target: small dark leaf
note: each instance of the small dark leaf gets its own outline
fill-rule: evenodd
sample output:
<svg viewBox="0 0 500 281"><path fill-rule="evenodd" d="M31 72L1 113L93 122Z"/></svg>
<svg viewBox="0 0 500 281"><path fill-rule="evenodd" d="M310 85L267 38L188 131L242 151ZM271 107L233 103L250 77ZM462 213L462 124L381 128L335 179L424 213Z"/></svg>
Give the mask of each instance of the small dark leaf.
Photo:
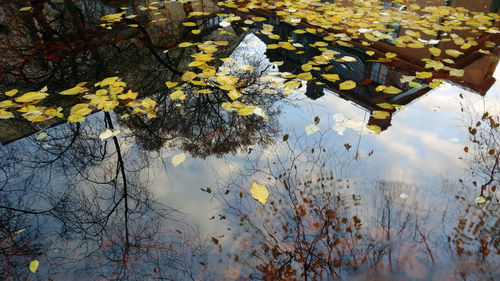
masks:
<svg viewBox="0 0 500 281"><path fill-rule="evenodd" d="M289 135L287 134L283 136L283 141L287 141L289 137Z"/></svg>
<svg viewBox="0 0 500 281"><path fill-rule="evenodd" d="M314 119L314 121L316 125L320 122L320 119L317 115Z"/></svg>
<svg viewBox="0 0 500 281"><path fill-rule="evenodd" d="M213 237L211 239L215 245L218 245L219 241L217 238Z"/></svg>
<svg viewBox="0 0 500 281"><path fill-rule="evenodd" d="M465 148L464 146L464 151L467 153L469 150L470 149L466 146Z"/></svg>

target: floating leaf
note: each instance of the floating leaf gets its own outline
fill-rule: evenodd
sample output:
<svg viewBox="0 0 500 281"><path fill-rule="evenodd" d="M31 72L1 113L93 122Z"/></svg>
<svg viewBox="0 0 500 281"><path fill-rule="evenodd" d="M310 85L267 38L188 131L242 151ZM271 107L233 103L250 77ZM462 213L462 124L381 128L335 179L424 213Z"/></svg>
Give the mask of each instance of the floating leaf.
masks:
<svg viewBox="0 0 500 281"><path fill-rule="evenodd" d="M451 69L449 73L450 73L451 76L455 76L460 77L464 76L465 72L463 69Z"/></svg>
<svg viewBox="0 0 500 281"><path fill-rule="evenodd" d="M312 79L313 78L310 72L303 72L305 73L301 73L297 75L297 79L308 81Z"/></svg>
<svg viewBox="0 0 500 281"><path fill-rule="evenodd" d="M306 72L310 71L312 69L312 65L310 64L303 64L301 67L302 70Z"/></svg>
<svg viewBox="0 0 500 281"><path fill-rule="evenodd" d="M43 133L40 133L37 137L38 140L42 140L46 138L48 135L46 133L42 132Z"/></svg>
<svg viewBox="0 0 500 281"><path fill-rule="evenodd" d="M351 80L349 80L342 82L339 86L339 88L342 90L350 90L356 87L356 83L355 82Z"/></svg>
<svg viewBox="0 0 500 281"><path fill-rule="evenodd" d="M441 52L441 50L435 47L431 47L430 49L429 47L429 50L433 56L440 56Z"/></svg>
<svg viewBox="0 0 500 281"><path fill-rule="evenodd" d="M381 127L380 127L376 125L366 125L366 126L368 129L376 134L380 134L382 130Z"/></svg>
<svg viewBox="0 0 500 281"><path fill-rule="evenodd" d="M339 74L324 74L323 76L326 80L330 81L335 82L341 79L340 78L338 75Z"/></svg>
<svg viewBox="0 0 500 281"><path fill-rule="evenodd" d="M192 80L197 76L194 72L188 71L187 71L182 75L181 79L184 81L188 82Z"/></svg>
<svg viewBox="0 0 500 281"><path fill-rule="evenodd" d="M186 47L189 47L193 45L192 43L188 42L185 42L181 43L177 46L182 48Z"/></svg>
<svg viewBox="0 0 500 281"><path fill-rule="evenodd" d="M455 58L463 54L463 52L453 49L448 49L444 51L446 52L445 53L450 56L455 57Z"/></svg>
<svg viewBox="0 0 500 281"><path fill-rule="evenodd" d="M15 89L5 92L5 95L11 97L18 93L18 90L16 89Z"/></svg>
<svg viewBox="0 0 500 281"><path fill-rule="evenodd" d="M14 118L14 114L10 112L6 111L4 110L6 109L0 109L0 119L7 119Z"/></svg>
<svg viewBox="0 0 500 281"><path fill-rule="evenodd" d="M168 81L164 83L166 84L165 85L169 88L176 87L174 86L178 85L178 82L172 82Z"/></svg>
<svg viewBox="0 0 500 281"><path fill-rule="evenodd" d="M416 78L423 79L429 78L432 77L432 73L430 72L417 72L416 77Z"/></svg>
<svg viewBox="0 0 500 281"><path fill-rule="evenodd" d="M402 90L397 88L393 86L392 86L385 88L383 91L384 93L389 94L398 94L402 92Z"/></svg>
<svg viewBox="0 0 500 281"><path fill-rule="evenodd" d="M178 90L175 91L170 94L170 98L173 100L183 100L187 97L186 96L183 92L184 91Z"/></svg>
<svg viewBox="0 0 500 281"><path fill-rule="evenodd" d="M263 185L258 184L255 182L254 181L251 187L251 191L252 197L263 204L265 204L267 201L269 194L267 188Z"/></svg>
<svg viewBox="0 0 500 281"><path fill-rule="evenodd" d="M380 103L376 105L378 106L378 107L386 109L394 109L394 106L388 103Z"/></svg>
<svg viewBox="0 0 500 281"><path fill-rule="evenodd" d="M179 165L180 164L185 161L186 157L187 156L183 153L179 153L172 157L171 161L174 167Z"/></svg>
<svg viewBox="0 0 500 281"><path fill-rule="evenodd" d="M357 60L353 57L349 56L344 56L341 58L340 59L346 62L354 62Z"/></svg>
<svg viewBox="0 0 500 281"><path fill-rule="evenodd" d="M39 261L38 260L34 260L30 262L29 267L30 271L33 273L35 273L37 270L39 265Z"/></svg>
<svg viewBox="0 0 500 281"><path fill-rule="evenodd" d="M370 56L374 55L376 53L373 51L366 51L366 55L367 54Z"/></svg>
<svg viewBox="0 0 500 281"><path fill-rule="evenodd" d="M487 201L486 200L483 196L478 196L480 197L476 197L475 202L478 204L483 204Z"/></svg>
<svg viewBox="0 0 500 281"><path fill-rule="evenodd" d="M22 12L24 11L28 11L31 10L32 7L30 6L26 6L28 7L23 7L18 10Z"/></svg>
<svg viewBox="0 0 500 281"><path fill-rule="evenodd" d="M307 135L310 135L320 130L320 129L317 125L313 124L311 124L305 127L305 131Z"/></svg>
<svg viewBox="0 0 500 281"><path fill-rule="evenodd" d="M108 128L107 127L104 131L99 134L99 138L102 140L108 139L109 138L113 136L113 131Z"/></svg>
<svg viewBox="0 0 500 281"><path fill-rule="evenodd" d="M235 100L242 96L242 95L238 90L234 89L229 92L228 91L228 96L233 100Z"/></svg>
<svg viewBox="0 0 500 281"><path fill-rule="evenodd" d="M374 118L379 119L388 119L386 118L390 117L390 114L388 112L384 111L373 111L372 114Z"/></svg>
<svg viewBox="0 0 500 281"><path fill-rule="evenodd" d="M388 58L388 59L396 57L398 55L396 53L388 52L385 54L386 58Z"/></svg>
<svg viewBox="0 0 500 281"><path fill-rule="evenodd" d="M16 102L25 103L33 102L34 101L38 101L43 99L49 95L47 93L37 92L29 92L15 99Z"/></svg>

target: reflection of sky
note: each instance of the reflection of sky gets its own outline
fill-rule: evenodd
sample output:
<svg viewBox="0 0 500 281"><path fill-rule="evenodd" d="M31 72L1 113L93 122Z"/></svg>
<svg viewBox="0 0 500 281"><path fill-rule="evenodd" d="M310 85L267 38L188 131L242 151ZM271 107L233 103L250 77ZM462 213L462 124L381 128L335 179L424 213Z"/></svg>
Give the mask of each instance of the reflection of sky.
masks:
<svg viewBox="0 0 500 281"><path fill-rule="evenodd" d="M363 194L362 203L373 208L378 207L373 203L380 190L370 190L374 181L383 180L399 183L392 191L400 205L418 206L418 214L424 214L430 207L433 214L438 214L439 207L448 202L455 194L442 184L445 178L455 183L464 174L464 161L458 158L465 155L463 148L467 143L467 115L460 112L462 103L474 108L479 116L486 110L493 114L500 114L499 98L500 92L500 83L497 82L484 97L466 91L456 86L449 86L431 91L395 114L392 119L392 125L385 131L378 135L373 134L360 136L355 130L347 129L342 136L331 129L334 124L333 116L340 112L347 118L366 123L369 117L367 112L356 105L329 92L315 101L304 97L305 85L295 93L289 96L287 101L280 103L283 112L279 117L282 131L274 146L261 150L255 147L254 152L248 155L244 153L226 156L221 158L211 157L204 159L195 158L188 155L184 162L174 168L170 161L172 156L181 151L162 150L163 163L151 164L152 184L151 189L157 200L186 214L187 221L200 227L202 237L230 235L226 230L228 223L218 217L222 210L220 203L211 195L199 189L210 187L214 192L233 177L237 177L249 161L265 161L269 156L278 155L287 148L280 138L286 134L290 134L290 141L297 141L307 147L317 141L322 133L325 147L341 152L354 160L357 147L359 158L353 166L355 170L345 172L356 183L350 192L358 192ZM251 35L246 37L240 46L232 55L241 64L247 64L248 57L263 58L266 46L256 37ZM313 123L316 116L320 117L320 132L307 136L304 128ZM250 178L247 186L241 186L245 196L249 197L250 182L255 179L263 183L264 178ZM124 152L129 150L133 143L122 141L122 148ZM398 197L402 192L410 197L406 201ZM367 207L363 216L369 216L371 210ZM494 77L500 79L500 72L497 68ZM344 147L347 142L352 146L348 152ZM270 62L265 60L264 67ZM458 94L463 94L464 98L460 98Z"/></svg>
<svg viewBox="0 0 500 281"><path fill-rule="evenodd" d="M355 170L349 172L349 176L357 178L361 182L384 180L410 184L401 186L401 192L417 195L423 199L413 199L429 204L444 194L435 194L446 191L446 187L442 186L443 180L457 181L464 173L464 161L458 158L464 155L463 148L466 144L468 136L465 117L460 111L461 103L473 104L481 114L483 104L489 106L497 101L500 86L497 82L484 97L466 91L458 87L446 83L443 87L429 92L393 115L392 124L387 130L378 135L372 134L360 136L355 130L347 129L342 136L331 129L334 124L333 116L337 113L342 113L346 118L366 123L369 117L367 112L353 103L326 91L325 95L314 101L304 97L305 87L299 88L297 92L287 97L289 102L279 103L283 108L282 113L279 117L282 130L276 146L263 151L255 150L248 158L253 159L276 153L279 149L282 135L300 136L300 141L305 143L317 141L321 132L328 137L328 145L354 158L357 146L359 158L355 165ZM177 209L186 213L190 219L200 225L203 233L221 234L223 224L214 223L221 208L217 200L211 200L211 195L201 191L200 188L216 185L215 172L223 181L238 172L245 160L238 159L238 155L220 159L210 157L205 160L188 157L184 163L177 167L172 167L168 159L176 153L172 152L164 158L167 165L167 174L159 173L152 188L160 200ZM265 48L260 40L254 36L247 36L231 57L237 59L237 64L247 64L245 55L250 53L252 58L264 56ZM304 130L307 125L313 124L316 116L320 117L320 132L306 136ZM344 146L347 142L352 146L347 153ZM407 186L417 187L420 191L411 189ZM209 221L211 216L216 216L215 220ZM498 69L494 77L500 76ZM499 112L498 108L488 111ZM460 99L459 94L463 94L464 98ZM373 151L372 156L367 155Z"/></svg>

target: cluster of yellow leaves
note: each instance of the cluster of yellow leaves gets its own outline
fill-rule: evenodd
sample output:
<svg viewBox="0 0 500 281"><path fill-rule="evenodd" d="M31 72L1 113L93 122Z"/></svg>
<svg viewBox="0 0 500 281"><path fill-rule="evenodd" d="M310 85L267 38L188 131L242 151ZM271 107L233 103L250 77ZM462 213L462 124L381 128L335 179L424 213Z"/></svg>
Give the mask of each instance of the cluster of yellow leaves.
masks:
<svg viewBox="0 0 500 281"><path fill-rule="evenodd" d="M131 90L125 91L126 83L122 81L117 77L109 77L95 84L94 87L101 87L91 94L89 89L84 87L88 82L78 83L75 87L62 91L58 94L69 96L84 94L82 98L89 101L86 103L80 103L73 106L67 118L67 122L82 122L89 113L99 110L109 111L113 109L121 103L129 107L133 107L132 114L147 114L148 118L152 118L156 117L155 110L156 106L156 102L148 98L141 100L136 100L138 93ZM8 119L16 117L12 111L6 111L14 109L21 114L22 117L31 122L41 122L46 121L55 117L64 118L62 107L49 107L36 105L41 101L50 95L45 87L39 91L26 93L18 95L19 90L15 89L5 92L4 95L10 98L0 102L0 119Z"/></svg>
<svg viewBox="0 0 500 281"><path fill-rule="evenodd" d="M62 118L62 107L50 107L35 105L44 99L49 95L45 86L44 88L39 91L33 92L28 92L21 95L17 95L19 91L15 89L6 92L3 94L11 99L6 99L0 102L0 119L10 119L16 117L12 112L7 110L14 110L21 113L22 117L32 122L41 122L57 117Z"/></svg>

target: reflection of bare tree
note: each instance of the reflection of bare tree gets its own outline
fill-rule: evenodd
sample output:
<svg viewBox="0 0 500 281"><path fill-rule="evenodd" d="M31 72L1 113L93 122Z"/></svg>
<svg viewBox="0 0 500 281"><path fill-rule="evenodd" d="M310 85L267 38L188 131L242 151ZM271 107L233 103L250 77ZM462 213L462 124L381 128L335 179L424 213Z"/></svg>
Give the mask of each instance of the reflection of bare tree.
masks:
<svg viewBox="0 0 500 281"><path fill-rule="evenodd" d="M480 217L478 226L466 233L458 232L460 243L447 234L457 232L452 227L456 220L454 215L462 206L459 202L434 205L433 196L412 194L409 190L416 192L419 188L404 182L357 180L345 177L355 172L341 169L354 166L343 160L342 151L322 145L327 139L306 146L300 139L296 142L290 139L280 147L271 149L274 153L265 153L266 158L252 162L232 181L221 183L222 188L218 196L226 206L225 215L241 226L234 229L236 245L240 248L232 247L228 251L236 262L230 266L229 272L237 272L239 277L247 276L251 279L276 280L327 280L336 279L377 280L397 277L403 279L436 280L449 276L456 278L463 276L475 276L483 280L493 280L498 253L485 256L481 266L468 268L464 264L475 265L482 256L471 252L469 256L457 252L455 246L465 243L484 248L483 239L492 233L483 228L485 216ZM245 186L251 186L250 179L266 185L270 195L267 203L263 205L251 199ZM444 188L450 184L443 181Z"/></svg>
<svg viewBox="0 0 500 281"><path fill-rule="evenodd" d="M226 91L219 89L213 79L209 79L205 86L184 85L180 88L186 96L184 100L172 100L166 95L162 95L157 98L159 105L157 112L158 117L150 120L140 116L133 116L122 123L130 128L141 143L143 147L149 150L158 150L166 144L172 147L179 147L192 154L203 158L209 155L221 156L227 153L237 153L258 142L262 145L269 144L278 130L276 115L280 112L276 103L284 98L277 90L275 94L264 94L265 89L269 90L270 80L279 78L268 74L270 66L263 56L249 56L247 52L238 47L233 55L242 60L239 64L224 65L219 69L228 69L227 73L221 75L231 75L238 78L237 90L243 94L236 102L257 107L270 118L264 118L255 114L240 116L235 112L231 112L222 108L220 104L232 102ZM239 70L239 65L251 66L254 70L248 71ZM200 89L212 91L208 94L198 93Z"/></svg>
<svg viewBox="0 0 500 281"><path fill-rule="evenodd" d="M34 259L41 253L47 258L39 257L41 261L40 271L51 278L66 274L84 274L105 279L141 280L163 278L170 280L205 278L203 267L198 262L206 263L204 246L197 234L196 228L184 223L180 214L153 200L147 181L151 156L141 153L127 138L119 141L117 137L106 140L104 144L97 138L96 128L105 127L113 128L111 116L106 112L104 122L94 115L84 124L61 126L46 131L49 136L43 140L27 139L13 143L2 150L2 165L4 173L0 179L3 187L0 208L6 215L2 217L2 228L5 227L5 233L2 237L2 255L7 255L20 247L7 241L21 228L27 228L26 233L36 233L33 243L50 246L52 252L47 253L48 249L43 247L36 254L32 246L21 251L26 259ZM19 267L26 269L26 264L21 261L15 266L8 265L11 256L2 267L11 267L12 275L23 276L23 270L15 269ZM58 271L46 264L53 261ZM14 226L8 226L18 219L23 219Z"/></svg>

